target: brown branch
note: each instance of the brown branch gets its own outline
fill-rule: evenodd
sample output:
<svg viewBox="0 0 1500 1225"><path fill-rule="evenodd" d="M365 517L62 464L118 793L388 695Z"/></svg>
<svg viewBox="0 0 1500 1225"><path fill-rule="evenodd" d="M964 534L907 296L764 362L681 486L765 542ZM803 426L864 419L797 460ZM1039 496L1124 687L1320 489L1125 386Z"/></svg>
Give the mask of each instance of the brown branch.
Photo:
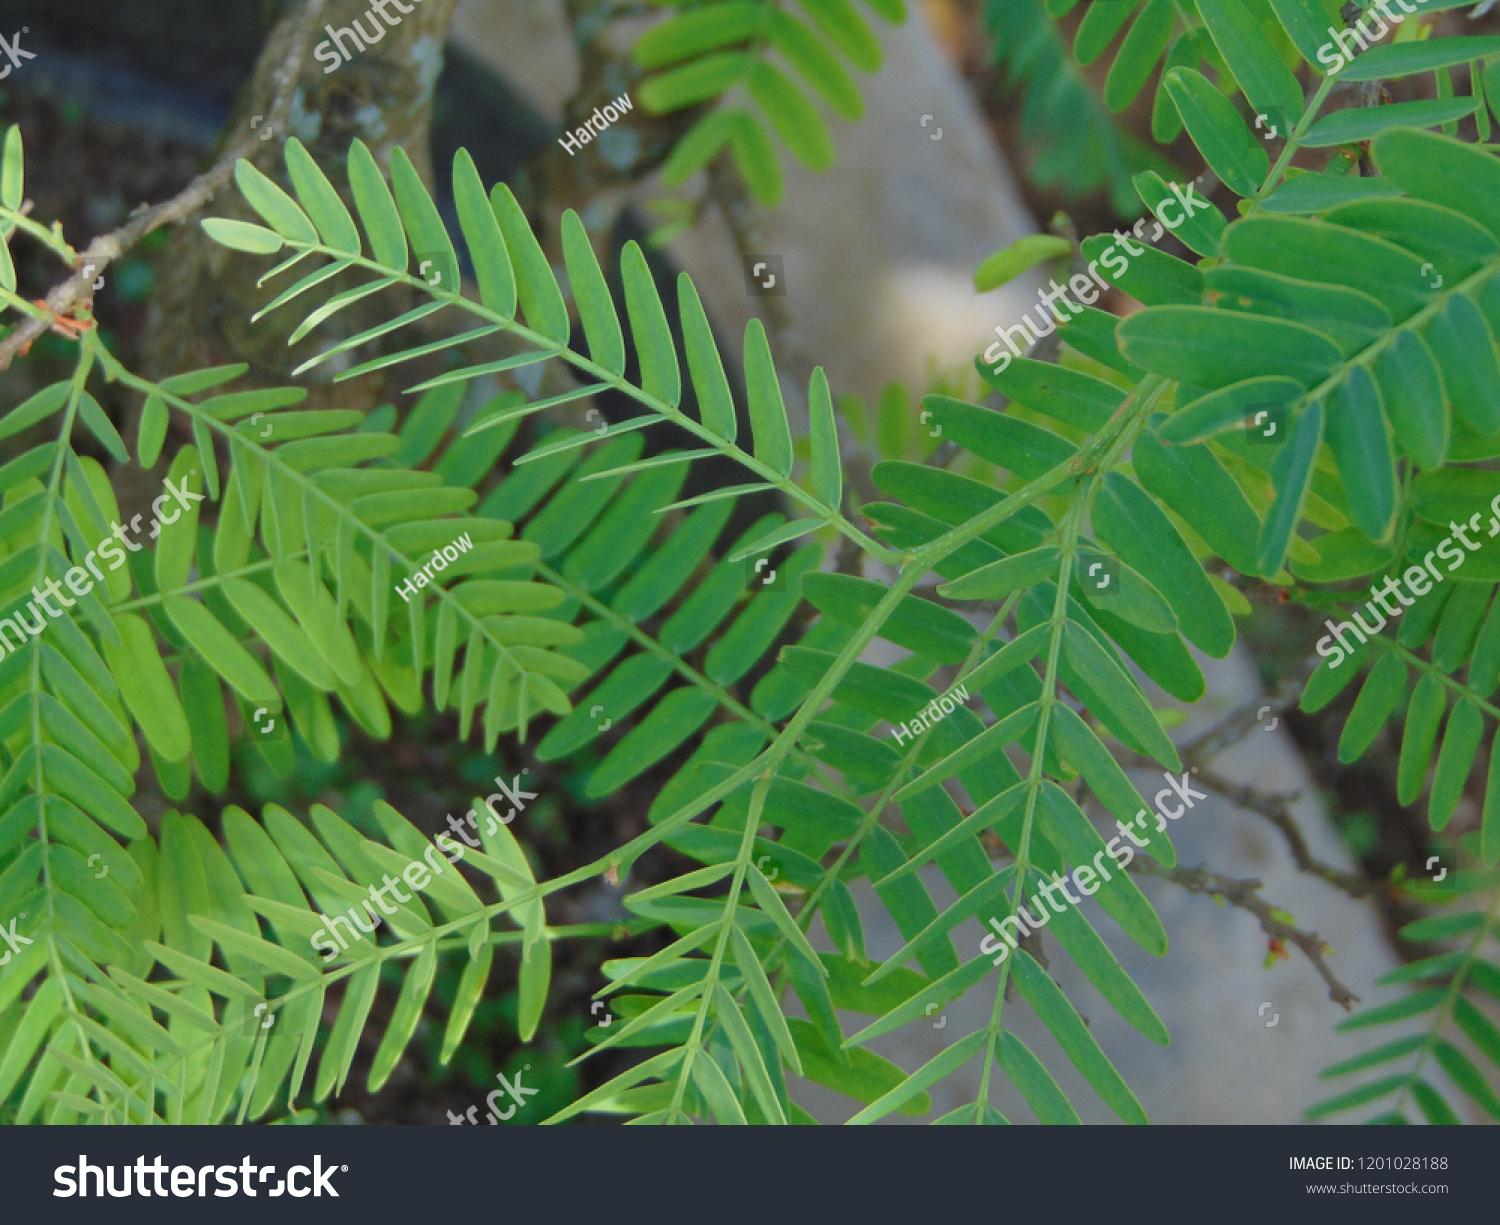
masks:
<svg viewBox="0 0 1500 1225"><path fill-rule="evenodd" d="M1260 815L1280 831L1298 870L1316 876L1356 899L1377 893L1378 884L1359 873L1346 872L1325 863L1312 854L1290 808L1300 794L1269 793L1249 785L1233 782L1213 770L1209 764L1224 750L1238 743L1268 715L1278 716L1298 701L1304 682L1299 676L1284 681L1275 694L1247 702L1196 738L1178 748L1184 766L1196 768L1200 785L1205 785L1241 809ZM1153 764L1141 759L1141 765Z"/></svg>
<svg viewBox="0 0 1500 1225"><path fill-rule="evenodd" d="M236 161L253 153L262 143L258 134L252 134L226 152L212 168L197 177L175 198L143 210L114 232L96 238L78 257L78 272L52 289L44 301L54 316L67 317L80 305L92 305L93 279L147 235L167 224L182 222L202 207L230 181ZM273 73L276 90L267 123L283 131L288 126L294 90L326 0L307 0L281 64ZM8 368L16 355L25 352L36 338L51 326L52 320L32 317L23 322L0 343L0 372ZM94 270L85 276L82 269L88 265Z"/></svg>
<svg viewBox="0 0 1500 1225"><path fill-rule="evenodd" d="M765 238L756 206L751 201L742 176L726 149L718 155L707 166L708 198L718 205L740 259L742 270L750 268L756 255L764 255ZM779 349L785 349L789 343L793 320L785 297L768 296L761 299L760 305L770 323L770 338ZM805 362L805 356L799 352L795 356Z"/></svg>
<svg viewBox="0 0 1500 1225"><path fill-rule="evenodd" d="M1299 870L1316 876L1356 899L1377 893L1378 885L1360 874L1343 871L1324 863L1312 855L1289 807L1298 796L1265 793L1247 785L1233 783L1205 767L1200 767L1196 781L1211 788L1242 809L1261 815L1282 833L1294 862Z"/></svg>
<svg viewBox="0 0 1500 1225"><path fill-rule="evenodd" d="M1262 929L1272 941L1295 944L1312 964L1328 986L1330 999L1348 1011L1359 998L1342 983L1326 964L1325 956L1333 950L1315 933L1307 932L1276 917L1272 906L1258 895L1263 883L1257 879L1237 880L1210 872L1205 868L1165 868L1147 856L1138 856L1132 871L1170 881L1192 892L1220 898L1256 917Z"/></svg>

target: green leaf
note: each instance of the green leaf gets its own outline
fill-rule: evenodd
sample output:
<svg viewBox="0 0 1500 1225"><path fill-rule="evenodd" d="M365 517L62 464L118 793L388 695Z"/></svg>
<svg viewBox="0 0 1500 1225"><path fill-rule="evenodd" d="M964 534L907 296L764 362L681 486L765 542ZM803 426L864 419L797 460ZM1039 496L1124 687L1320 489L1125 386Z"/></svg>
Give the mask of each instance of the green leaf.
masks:
<svg viewBox="0 0 1500 1225"><path fill-rule="evenodd" d="M683 13L646 31L637 41L633 50L634 59L640 67L648 69L663 67L751 37L760 27L763 13L759 5L748 0L729 0L706 9Z"/></svg>
<svg viewBox="0 0 1500 1225"><path fill-rule="evenodd" d="M570 332L568 313L562 295L545 256L524 213L507 184L498 183L491 189L490 202L509 250L518 287L519 299L529 328L560 345L566 345Z"/></svg>
<svg viewBox="0 0 1500 1225"><path fill-rule="evenodd" d="M1124 402L1126 395L1119 388L1096 377L1050 363L1021 358L1012 360L1000 375L988 374L987 379L1013 401L1087 433L1094 433L1103 427ZM1090 308L1085 308L1085 313L1074 320L1073 330L1063 332L1070 344L1079 339L1079 326L1091 322ZM1114 330L1117 320L1107 315L1109 350L1115 352ZM1131 366L1135 379L1144 373Z"/></svg>
<svg viewBox="0 0 1500 1225"><path fill-rule="evenodd" d="M317 244L320 238L310 219L283 190L248 161L242 158L236 162L234 174L236 182L246 200L277 234L288 241L305 245Z"/></svg>
<svg viewBox="0 0 1500 1225"><path fill-rule="evenodd" d="M1420 1078L1411 1083L1411 1091L1423 1115L1431 1125L1458 1125L1460 1120L1437 1091Z"/></svg>
<svg viewBox="0 0 1500 1225"><path fill-rule="evenodd" d="M347 167L351 190L376 262L388 269L404 272L408 262L406 237L399 212L374 157L362 140L356 138L351 145Z"/></svg>
<svg viewBox="0 0 1500 1225"><path fill-rule="evenodd" d="M209 665L249 702L261 705L275 705L279 699L276 688L261 665L202 603L185 596L173 596L164 600L164 610L174 625Z"/></svg>
<svg viewBox="0 0 1500 1225"><path fill-rule="evenodd" d="M1375 1080L1339 1096L1318 1103L1306 1111L1306 1117L1310 1119L1320 1118L1365 1104L1405 1086L1409 1080L1407 1076L1398 1074Z"/></svg>
<svg viewBox="0 0 1500 1225"><path fill-rule="evenodd" d="M1493 236L1500 239L1500 164L1492 154L1456 140L1411 129L1393 129L1376 138L1372 148L1382 172L1413 197L1444 206L1480 223ZM1478 40L1493 45L1491 53L1500 52L1500 38L1482 39L1449 38L1375 49L1418 53L1424 48L1442 53L1443 49ZM1370 52L1358 60L1362 66Z"/></svg>
<svg viewBox="0 0 1500 1225"><path fill-rule="evenodd" d="M745 53L716 53L652 76L639 86L637 95L643 109L652 114L669 113L719 96L739 82L755 65L755 58Z"/></svg>
<svg viewBox="0 0 1500 1225"><path fill-rule="evenodd" d="M1142 90L1154 72L1173 34L1176 22L1172 0L1148 0L1119 49L1105 82L1104 101L1109 110L1116 113L1124 110Z"/></svg>
<svg viewBox="0 0 1500 1225"><path fill-rule="evenodd" d="M1433 1053L1439 1063L1458 1087L1494 1119L1500 1120L1500 1098L1468 1056L1448 1042L1440 1041L1434 1044Z"/></svg>
<svg viewBox="0 0 1500 1225"><path fill-rule="evenodd" d="M1011 556L969 572L961 577L938 586L938 594L951 599L1000 600L1013 592L1026 589L1056 574L1061 551L1054 545L1045 545L1039 548Z"/></svg>
<svg viewBox="0 0 1500 1225"><path fill-rule="evenodd" d="M1347 765L1362 756L1405 695L1408 676L1406 665L1396 652L1382 656L1371 671L1349 714L1340 737L1338 749L1339 760Z"/></svg>
<svg viewBox="0 0 1500 1225"><path fill-rule="evenodd" d="M259 586L242 579L225 579L221 587L235 610L266 642L273 652L316 688L326 691L333 689L333 675L323 657L315 648L302 628Z"/></svg>
<svg viewBox="0 0 1500 1225"><path fill-rule="evenodd" d="M1500 859L1500 746L1492 745L1485 787L1485 798L1482 812L1481 829L1481 858L1487 868L1492 868Z"/></svg>
<svg viewBox="0 0 1500 1225"><path fill-rule="evenodd" d="M1327 438L1346 489L1356 525L1374 540L1383 540L1391 529L1396 509L1396 477L1395 460L1376 382L1364 366L1355 365L1329 399L1327 413Z"/></svg>
<svg viewBox="0 0 1500 1225"><path fill-rule="evenodd" d="M1093 712L1115 732L1139 736L1155 758L1172 769L1180 769L1180 764L1175 749L1136 684L1090 633L1070 619L1063 628L1063 655L1067 661L1099 696L1106 706Z"/></svg>
<svg viewBox="0 0 1500 1225"><path fill-rule="evenodd" d="M681 376L676 350L664 309L644 254L634 240L625 244L621 257L621 270L631 331L640 367L640 386L643 391L675 409L681 399Z"/></svg>
<svg viewBox="0 0 1500 1225"><path fill-rule="evenodd" d="M0 206L13 211L19 209L24 199L24 164L21 132L18 124L12 124L6 131L3 149L3 155L0 159Z"/></svg>
<svg viewBox="0 0 1500 1225"><path fill-rule="evenodd" d="M1081 773L1096 797L1117 820L1132 824L1145 806L1135 787L1096 733L1070 708L1054 706L1055 733L1058 749L1067 762ZM1152 839L1154 857L1168 867L1175 866L1175 851L1164 832Z"/></svg>
<svg viewBox="0 0 1500 1225"><path fill-rule="evenodd" d="M1026 479L1034 479L1070 459L1077 452L1074 445L1056 434L1010 414L1003 414L942 395L930 395L923 398L922 404L941 424L946 436L982 458L1007 468Z"/></svg>
<svg viewBox="0 0 1500 1225"><path fill-rule="evenodd" d="M745 1125L747 1120L724 1074L710 1056L703 1054L692 1063L692 1080L702 1093L716 1120L723 1125Z"/></svg>
<svg viewBox="0 0 1500 1225"><path fill-rule="evenodd" d="M1162 1046L1170 1044L1170 1034L1144 995L1120 965L1116 957L1080 911L1071 907L1064 907L1063 912L1054 916L1054 934L1064 949L1116 1011L1148 1039ZM1165 840L1157 837L1152 844Z"/></svg>
<svg viewBox="0 0 1500 1225"><path fill-rule="evenodd" d="M715 985L715 1012L717 1019L728 1035L742 1070L749 1082L756 1101L764 1115L774 1123L785 1124L785 1117L758 1046L736 1003L722 983ZM699 1058L707 1058L706 1052L699 1052Z"/></svg>
<svg viewBox="0 0 1500 1225"><path fill-rule="evenodd" d="M364 1031L379 982L380 962L374 961L353 971L350 977L339 1013L321 1058L313 1092L314 1101L322 1101L332 1092L341 1091Z"/></svg>
<svg viewBox="0 0 1500 1225"><path fill-rule="evenodd" d="M974 272L975 291L982 293L1001 287L1040 264L1070 254L1073 244L1067 239L1049 235L1029 235L987 257Z"/></svg>
<svg viewBox="0 0 1500 1225"><path fill-rule="evenodd" d="M738 167L757 202L769 210L780 205L784 191L784 183L779 160L768 136L748 112L731 112L733 124L730 130L730 147Z"/></svg>
<svg viewBox="0 0 1500 1225"><path fill-rule="evenodd" d="M1104 1054L1075 1009L1048 975L1025 950L1017 950L1011 973L1021 993L1080 1072L1105 1102L1124 1122L1144 1124L1149 1121L1138 1100Z"/></svg>
<svg viewBox="0 0 1500 1225"><path fill-rule="evenodd" d="M564 212L562 220L562 241L572 290L588 342L591 359L612 374L621 375L625 368L624 341L614 304L583 224L575 212L570 209Z"/></svg>
<svg viewBox="0 0 1500 1225"><path fill-rule="evenodd" d="M762 60L751 70L747 82L748 91L793 155L809 168L820 173L834 165L835 155L831 134L818 112L787 75L768 62Z"/></svg>
<svg viewBox="0 0 1500 1225"><path fill-rule="evenodd" d="M1053 782L1043 782L1038 802L1038 811L1047 840L1070 862L1081 866L1094 863L1090 871L1098 875L1106 849L1104 841L1075 802ZM1101 906L1138 945L1155 955L1161 955L1167 949L1167 938L1159 918L1127 874L1118 871L1115 878L1108 881L1094 894ZM1143 839L1150 845L1155 845L1155 838L1148 835ZM1033 893L1033 905L1042 900Z"/></svg>
<svg viewBox="0 0 1500 1225"><path fill-rule="evenodd" d="M1391 128L1399 126L1426 128L1467 117L1474 112L1478 103L1475 98L1455 98L1412 101L1368 108L1349 108L1326 115L1312 126L1300 142L1305 147L1323 147L1368 141Z"/></svg>
<svg viewBox="0 0 1500 1225"><path fill-rule="evenodd" d="M798 1017L789 1022L801 1055L801 1064L805 1070L798 1074L861 1102L872 1102L901 1085L907 1075L899 1066L871 1052L860 1049L849 1051L845 1060L827 1048L815 1027ZM925 1092L907 1099L899 1109L902 1114L923 1115L931 1109L931 1100Z"/></svg>
<svg viewBox="0 0 1500 1225"><path fill-rule="evenodd" d="M779 895L756 866L751 865L746 872L746 879L755 898L762 911L774 922L780 932L819 974L826 977L827 971L805 936L792 919Z"/></svg>
<svg viewBox="0 0 1500 1225"><path fill-rule="evenodd" d="M801 6L833 44L858 67L866 72L878 72L882 62L881 48L868 26L848 0L799 0Z"/></svg>
<svg viewBox="0 0 1500 1225"><path fill-rule="evenodd" d="M1429 821L1434 831L1442 831L1451 819L1462 796L1484 732L1484 719L1479 705L1466 697L1455 706L1445 731L1429 799Z"/></svg>
<svg viewBox="0 0 1500 1225"><path fill-rule="evenodd" d="M283 238L272 230L251 223L222 218L205 218L200 221L200 225L212 240L229 248L256 254L270 254L280 250L284 244ZM13 275L12 282L8 288L14 289Z"/></svg>
<svg viewBox="0 0 1500 1225"><path fill-rule="evenodd" d="M873 1123L902 1106L967 1063L989 1040L988 1030L979 1029L960 1039L925 1064L898 1086L885 1094L848 1121L850 1125Z"/></svg>
<svg viewBox="0 0 1500 1225"><path fill-rule="evenodd" d="M1440 723L1446 707L1446 691L1440 675L1426 672L1419 681L1412 695L1407 713L1398 766L1398 801L1404 805L1413 804L1424 786Z"/></svg>
<svg viewBox="0 0 1500 1225"><path fill-rule="evenodd" d="M812 481L814 494L823 504L836 510L840 507L842 498L842 464L831 392L822 367L816 367L813 373L809 391L810 442L812 457Z"/></svg>
<svg viewBox="0 0 1500 1225"><path fill-rule="evenodd" d="M1444 310L1434 318L1426 333L1426 339L1441 371L1446 397L1459 417L1478 434L1489 435L1500 431L1500 361L1496 355L1494 335L1478 307L1465 295L1452 294Z"/></svg>
<svg viewBox="0 0 1500 1225"><path fill-rule="evenodd" d="M696 288L686 273L680 273L678 279L678 302L690 375L699 406L701 422L706 429L732 444L737 436L737 422L733 400L721 358Z"/></svg>
<svg viewBox="0 0 1500 1225"><path fill-rule="evenodd" d="M1430 350L1418 334L1401 330L1377 359L1374 370L1386 414L1390 420L1397 442L1415 464L1422 468L1434 468L1442 463L1449 446L1449 420L1446 412L1438 368Z"/></svg>
<svg viewBox="0 0 1500 1225"><path fill-rule="evenodd" d="M1166 599L1141 575L1118 558L1085 546L1078 552L1075 573L1080 591L1087 605L1097 612L1101 611L1154 634L1173 634L1177 628L1176 616Z"/></svg>
<svg viewBox="0 0 1500 1225"><path fill-rule="evenodd" d="M104 656L120 687L121 695L155 751L169 762L180 762L188 756L191 746L187 720L175 689L158 652L155 635L146 621L131 612L115 615L114 621L122 640L117 646L106 641L102 644Z"/></svg>
<svg viewBox="0 0 1500 1225"><path fill-rule="evenodd" d="M79 395L78 404L79 416L90 431L118 462L125 464L129 462L129 454L122 439L103 409L89 392L84 391Z"/></svg>
<svg viewBox="0 0 1500 1225"><path fill-rule="evenodd" d="M361 255L361 245L358 231L351 216L334 188L298 138L294 136L286 142L285 156L289 177L303 207L314 222L326 246L351 255Z"/></svg>
<svg viewBox="0 0 1500 1225"><path fill-rule="evenodd" d="M1040 1123L1049 1125L1066 1124L1081 1124L1081 1120L1060 1088L1041 1062L1012 1032L1002 1032L996 1039L996 1057L1002 1069L1035 1112Z"/></svg>
<svg viewBox="0 0 1500 1225"><path fill-rule="evenodd" d="M455 154L453 172L454 201L479 286L483 304L506 318L513 318L516 310L517 296L515 277L503 234L471 156L465 148ZM564 241L567 246L569 229L564 221Z"/></svg>
<svg viewBox="0 0 1500 1225"><path fill-rule="evenodd" d="M743 124L748 123L755 128L755 122L747 112L731 108L720 108L711 111L701 119L678 140L662 169L663 182L669 187L676 188L711 160Z"/></svg>
<svg viewBox="0 0 1500 1225"><path fill-rule="evenodd" d="M143 469L153 467L160 455L169 422L169 411L161 397L153 393L146 398L138 428L137 443L137 461Z"/></svg>
<svg viewBox="0 0 1500 1225"><path fill-rule="evenodd" d="M752 319L746 327L744 350L746 387L755 458L777 475L784 477L790 474L793 460L791 440L786 411L764 327L759 319Z"/></svg>
<svg viewBox="0 0 1500 1225"><path fill-rule="evenodd" d="M1293 125L1303 116L1302 89L1242 0L1197 0L1198 11L1235 78L1254 110L1284 117Z"/></svg>
<svg viewBox="0 0 1500 1225"><path fill-rule="evenodd" d="M772 9L766 31L770 42L809 85L820 93L838 115L849 121L859 120L864 110L858 89L839 61L806 25L782 9ZM701 11L704 17L715 17L724 5ZM757 25L764 11L757 5L750 5L755 9Z"/></svg>
<svg viewBox="0 0 1500 1225"><path fill-rule="evenodd" d="M1073 53L1079 64L1091 65L1107 48L1136 8L1136 0L1125 2L1090 5L1078 27L1073 46Z"/></svg>
<svg viewBox="0 0 1500 1225"><path fill-rule="evenodd" d="M634 778L677 748L705 723L719 704L713 694L693 689L678 688L672 691L653 708L649 716L623 738L590 777L584 792L595 797L607 795Z"/></svg>
<svg viewBox="0 0 1500 1225"><path fill-rule="evenodd" d="M1373 47L1363 52L1344 68L1340 76L1343 81L1367 81L1396 79L1417 73L1452 67L1500 53L1500 36L1469 36L1403 42Z"/></svg>
<svg viewBox="0 0 1500 1225"><path fill-rule="evenodd" d="M734 946L734 960L747 984L756 1008L789 1066L797 1075L804 1075L797 1048L772 988L748 939L738 926L731 926L731 939Z"/></svg>
<svg viewBox="0 0 1500 1225"><path fill-rule="evenodd" d="M1117 287L1148 306L1197 305L1203 298L1204 275L1198 268L1182 260L1149 247L1136 247L1131 253L1128 234L1119 238L1106 235L1097 235L1083 240L1082 257L1098 280ZM1077 331L1069 332L1059 325L1064 338L1071 341L1077 337ZM1097 271L1100 263L1108 270L1108 274ZM1159 232L1151 239L1142 241L1154 241L1161 236Z"/></svg>
<svg viewBox="0 0 1500 1225"><path fill-rule="evenodd" d="M318 970L302 958L278 946L220 922L197 915L188 915L188 922L196 930L206 935L219 944L226 954L233 954L247 959L253 964L265 967L268 971L287 975L300 982L316 981L320 976Z"/></svg>
<svg viewBox="0 0 1500 1225"><path fill-rule="evenodd" d="M1209 202L1198 206L1193 216L1187 216L1188 210L1180 203L1181 188L1174 192L1156 171L1147 170L1135 175L1133 182L1139 195L1156 216L1178 240L1200 255L1217 256L1222 255L1222 241L1227 224L1221 212ZM1190 201L1196 199L1195 183L1189 185L1187 197ZM1171 220L1174 215L1178 218L1174 225Z"/></svg>
<svg viewBox="0 0 1500 1225"><path fill-rule="evenodd" d="M528 954L521 967L519 986L519 998L517 1028L522 1043L530 1042L535 1035L544 1011L550 982L552 962L552 943L545 936L530 946Z"/></svg>
<svg viewBox="0 0 1500 1225"><path fill-rule="evenodd" d="M1166 305L1135 313L1120 323L1118 334L1124 355L1148 369L1193 386L1214 389L1269 374L1285 375L1309 388L1317 386L1342 363L1342 354L1327 337L1307 326L1294 322L1190 305Z"/></svg>
<svg viewBox="0 0 1500 1225"><path fill-rule="evenodd" d="M1259 545L1259 572L1269 576L1280 570L1311 483L1314 458L1322 437L1324 413L1322 404L1315 402L1307 407L1291 426L1287 442L1272 465L1272 480L1276 490L1276 496L1262 529Z"/></svg>
<svg viewBox="0 0 1500 1225"><path fill-rule="evenodd" d="M1170 519L1138 485L1116 472L1108 473L1093 503L1092 522L1098 537L1165 596L1185 637L1213 658L1225 658L1235 639L1235 628L1226 606Z"/></svg>
<svg viewBox="0 0 1500 1225"><path fill-rule="evenodd" d="M1319 0L1269 0L1276 17L1305 61L1322 71L1326 71L1327 65L1318 63L1318 51L1329 39L1326 31L1327 15Z"/></svg>
<svg viewBox="0 0 1500 1225"><path fill-rule="evenodd" d="M1262 202L1266 212L1298 215L1324 212L1352 201L1400 195L1400 189L1388 180L1375 176L1364 178L1340 178L1319 174L1303 174L1286 181Z"/></svg>
<svg viewBox="0 0 1500 1225"><path fill-rule="evenodd" d="M1270 171L1269 156L1263 145L1254 138L1233 107L1202 74L1193 69L1177 66L1162 79L1165 89L1176 105L1189 134L1209 165L1225 184L1242 197L1253 197Z"/></svg>
<svg viewBox="0 0 1500 1225"><path fill-rule="evenodd" d="M71 383L63 382L50 385L34 393L20 404L10 410L0 422L0 438L9 437L45 419L60 410L70 399Z"/></svg>

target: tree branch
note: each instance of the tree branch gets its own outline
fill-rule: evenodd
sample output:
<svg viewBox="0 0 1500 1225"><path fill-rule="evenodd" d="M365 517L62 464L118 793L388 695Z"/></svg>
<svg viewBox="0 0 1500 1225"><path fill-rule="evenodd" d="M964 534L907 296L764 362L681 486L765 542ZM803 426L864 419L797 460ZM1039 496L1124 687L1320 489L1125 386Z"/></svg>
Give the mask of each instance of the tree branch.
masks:
<svg viewBox="0 0 1500 1225"><path fill-rule="evenodd" d="M1272 941L1295 944L1314 966L1329 988L1329 998L1349 1012L1359 998L1335 976L1324 959L1333 950L1315 933L1307 932L1276 917L1276 909L1258 895L1263 883L1257 879L1237 880L1213 873L1204 868L1165 868L1148 856L1137 856L1133 871L1171 881L1192 892L1221 898L1237 908L1245 910L1257 918L1261 928Z"/></svg>
<svg viewBox="0 0 1500 1225"><path fill-rule="evenodd" d="M69 316L79 306L92 306L94 278L145 236L167 224L184 221L204 205L230 181L236 161L253 153L261 143L258 135L250 135L227 151L211 169L197 177L176 197L142 211L110 234L96 237L78 257L78 272L53 288L44 301L54 316ZM326 0L306 0L281 65L273 72L276 88L268 123L283 130L288 127L295 87ZM51 326L51 320L33 317L20 324L0 344L0 370L6 370L17 355L26 352L35 339ZM81 270L88 265L94 269L87 276Z"/></svg>

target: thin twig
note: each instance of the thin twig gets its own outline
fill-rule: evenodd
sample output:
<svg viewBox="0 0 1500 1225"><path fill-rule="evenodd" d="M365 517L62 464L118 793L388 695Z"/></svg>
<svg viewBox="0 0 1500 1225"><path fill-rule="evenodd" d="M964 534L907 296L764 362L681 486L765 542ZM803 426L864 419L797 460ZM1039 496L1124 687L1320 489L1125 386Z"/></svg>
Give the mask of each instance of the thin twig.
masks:
<svg viewBox="0 0 1500 1225"><path fill-rule="evenodd" d="M1247 784L1237 783L1212 770L1210 763L1222 752L1243 740L1252 727L1258 727L1269 713L1277 717L1298 701L1305 681L1296 675L1284 681L1275 694L1247 702L1202 734L1178 748L1184 766L1197 769L1197 780L1241 809L1262 816L1282 833L1297 870L1317 876L1355 899L1376 894L1379 885L1362 874L1343 871L1321 861L1312 854L1290 807L1301 795L1266 792ZM1148 768L1152 763L1142 758L1139 764Z"/></svg>
<svg viewBox="0 0 1500 1225"><path fill-rule="evenodd" d="M1200 767L1196 781L1217 792L1241 809L1261 815L1282 833L1294 862L1299 870L1317 876L1355 899L1372 895L1377 892L1377 883L1357 873L1346 872L1324 863L1311 854L1300 829L1290 811L1290 805L1297 797L1261 792L1247 785L1233 783L1205 767Z"/></svg>
<svg viewBox="0 0 1500 1225"><path fill-rule="evenodd" d="M1217 897L1255 916L1265 934L1274 941L1295 944L1313 965L1328 986L1330 999L1348 1011L1360 998L1342 983L1327 965L1325 956L1333 950L1315 933L1305 931L1276 917L1274 908L1258 895L1263 883L1257 879L1238 880L1213 873L1202 867L1193 869L1180 867L1167 869L1147 856L1138 856L1133 871L1171 881L1192 892Z"/></svg>
<svg viewBox="0 0 1500 1225"><path fill-rule="evenodd" d="M44 301L53 316L66 317L79 305L92 305L94 278L148 234L169 223L182 222L207 203L231 179L236 162L256 151L262 143L258 135L250 135L227 151L211 169L197 177L176 197L140 212L112 233L96 238L78 258L78 272L53 288ZM288 125L295 88L326 0L307 0L280 66L274 71L275 92L267 122L282 130ZM15 356L25 352L38 336L51 327L52 319L32 317L16 327L0 344L0 370L8 369ZM93 268L86 276L83 271L86 266Z"/></svg>

